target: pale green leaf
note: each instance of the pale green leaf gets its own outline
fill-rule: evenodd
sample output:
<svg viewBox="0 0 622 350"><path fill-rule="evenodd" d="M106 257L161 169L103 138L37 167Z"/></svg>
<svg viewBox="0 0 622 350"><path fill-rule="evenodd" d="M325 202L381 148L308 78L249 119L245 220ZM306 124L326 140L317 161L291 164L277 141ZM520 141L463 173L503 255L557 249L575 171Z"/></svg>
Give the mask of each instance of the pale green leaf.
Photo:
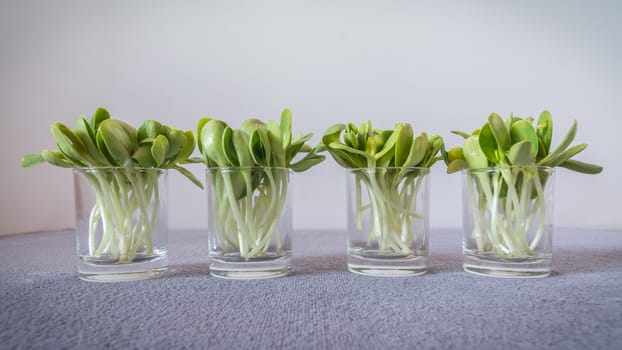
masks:
<svg viewBox="0 0 622 350"><path fill-rule="evenodd" d="M169 150L170 145L168 139L163 135L158 135L154 140L151 149L151 153L153 160L154 158L155 163L158 167L162 166L167 158L167 154Z"/></svg>
<svg viewBox="0 0 622 350"><path fill-rule="evenodd" d="M488 124L498 146L502 152L509 150L511 145L510 142L510 134L502 118L496 113L492 113L489 117Z"/></svg>
<svg viewBox="0 0 622 350"><path fill-rule="evenodd" d="M532 148L531 141L527 140L524 140L519 142L512 145L510 149L507 153L507 157L511 164L517 166L532 164L535 162L535 158L533 156L531 152Z"/></svg>
<svg viewBox="0 0 622 350"><path fill-rule="evenodd" d="M480 146L479 137L477 134L466 139L464 145L463 150L463 154L466 162L469 167L473 169L488 168L488 159L482 150Z"/></svg>
<svg viewBox="0 0 622 350"><path fill-rule="evenodd" d="M597 174L602 173L603 167L593 164L583 162L575 160L568 160L558 165L561 167L574 171L581 173L588 174Z"/></svg>

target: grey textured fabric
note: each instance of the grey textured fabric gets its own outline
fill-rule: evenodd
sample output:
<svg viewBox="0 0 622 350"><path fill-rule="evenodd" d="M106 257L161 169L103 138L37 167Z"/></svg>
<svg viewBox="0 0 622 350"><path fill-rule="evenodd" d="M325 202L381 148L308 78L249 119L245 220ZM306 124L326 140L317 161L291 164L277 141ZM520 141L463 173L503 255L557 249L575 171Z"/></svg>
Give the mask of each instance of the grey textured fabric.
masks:
<svg viewBox="0 0 622 350"><path fill-rule="evenodd" d="M232 281L209 277L206 259L207 240L203 232L175 231L170 233L170 272L162 278L124 283L91 283L78 280L75 267L75 240L72 232L50 232L0 238L0 348L54 349L59 348L118 348L133 349L192 348L379 349L391 348L484 349L622 349L622 232L558 229L555 234L554 273L550 278L527 280L500 279L477 276L461 271L461 233L456 229L433 231L431 237L431 271L423 276L403 278L375 278L356 275L346 271L345 237L342 232L297 232L294 239L295 247L294 267L291 276L257 281Z"/></svg>

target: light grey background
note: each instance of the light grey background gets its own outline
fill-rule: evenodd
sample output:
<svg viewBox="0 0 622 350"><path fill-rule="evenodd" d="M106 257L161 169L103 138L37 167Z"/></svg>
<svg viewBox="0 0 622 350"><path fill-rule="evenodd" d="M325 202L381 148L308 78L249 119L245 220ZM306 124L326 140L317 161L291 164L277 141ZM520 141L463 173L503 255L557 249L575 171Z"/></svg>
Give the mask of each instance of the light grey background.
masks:
<svg viewBox="0 0 622 350"><path fill-rule="evenodd" d="M185 1L0 1L0 115L2 123L0 142L4 163L0 177L0 234L73 227L73 192L71 171L46 165L24 170L18 166L22 155L54 147L48 128L56 119L71 125L80 114L90 115L99 106L105 106L114 116L136 125L145 119L157 119L184 129L194 129L198 118L209 116L237 125L247 117L277 118L285 106L294 112L294 130L315 133L314 143L331 123L372 120L376 127L389 128L396 122L412 122L416 132L441 133L450 147L462 141L449 131L457 129L470 131L482 125L492 110L502 114L537 115L546 108L552 112L556 126L554 142L558 142L575 117L579 122L577 141L591 144L578 158L604 165L605 173L592 177L560 170L556 179L556 225L622 230L620 175L620 100L622 96L622 7L619 1ZM345 227L345 183L343 171L330 160L309 172L295 176L294 227L317 229ZM206 228L206 195L174 172L170 177L170 227L175 228ZM460 175L445 176L442 163L433 170L431 211L433 227L459 227L461 223ZM193 165L191 170L203 179L202 165Z"/></svg>

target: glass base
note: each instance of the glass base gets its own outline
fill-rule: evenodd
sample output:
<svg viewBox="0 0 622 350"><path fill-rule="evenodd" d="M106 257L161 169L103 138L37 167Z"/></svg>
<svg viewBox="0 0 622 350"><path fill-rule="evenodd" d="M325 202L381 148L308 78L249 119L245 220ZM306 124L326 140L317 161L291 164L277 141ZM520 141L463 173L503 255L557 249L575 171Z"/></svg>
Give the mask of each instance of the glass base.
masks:
<svg viewBox="0 0 622 350"><path fill-rule="evenodd" d="M427 256L416 255L392 254L380 253L377 251L368 250L360 252L354 253L349 253L347 261L348 270L354 273L368 276L385 277L403 277L421 275L426 273L428 267L427 260Z"/></svg>
<svg viewBox="0 0 622 350"><path fill-rule="evenodd" d="M287 275L291 269L291 255L265 255L249 259L243 259L237 254L228 254L226 255L220 255L216 257L212 256L210 259L210 275L220 278L231 279L261 279L279 277Z"/></svg>
<svg viewBox="0 0 622 350"><path fill-rule="evenodd" d="M128 263L117 263L116 260L103 257L80 256L78 267L79 275L80 279L87 281L100 282L113 282L132 281L148 279L160 276L168 270L168 259L166 251L159 251L150 255L140 255Z"/></svg>
<svg viewBox="0 0 622 350"><path fill-rule="evenodd" d="M468 272L479 275L494 277L509 278L537 278L546 277L551 274L551 265L552 259L550 255L546 255L532 258L503 259L494 254L473 254L469 252L464 252L464 260L463 269Z"/></svg>

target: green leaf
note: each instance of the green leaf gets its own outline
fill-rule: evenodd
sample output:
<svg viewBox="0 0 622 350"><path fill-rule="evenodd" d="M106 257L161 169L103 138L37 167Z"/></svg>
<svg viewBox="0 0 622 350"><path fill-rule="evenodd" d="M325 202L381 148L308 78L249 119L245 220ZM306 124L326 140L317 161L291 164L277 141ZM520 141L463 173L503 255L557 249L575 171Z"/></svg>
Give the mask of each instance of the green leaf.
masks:
<svg viewBox="0 0 622 350"><path fill-rule="evenodd" d="M263 149L263 153L265 154L264 162L259 164L266 166L278 166L278 164L272 164L272 155L273 157L271 143L267 130L266 124L258 126L256 130Z"/></svg>
<svg viewBox="0 0 622 350"><path fill-rule="evenodd" d="M124 122L117 120L109 119L102 122L98 131L98 135L103 141L110 156L120 165L127 165L137 148L137 133L135 129Z"/></svg>
<svg viewBox="0 0 622 350"><path fill-rule="evenodd" d="M577 154L583 151L589 145L585 144L580 144L569 148L557 156L553 158L548 158L550 159L546 162L541 165L557 166L566 161L569 160Z"/></svg>
<svg viewBox="0 0 622 350"><path fill-rule="evenodd" d="M372 137L368 137L366 143L365 153L367 153L367 154L375 159L375 156L378 148L377 145L377 141Z"/></svg>
<svg viewBox="0 0 622 350"><path fill-rule="evenodd" d="M394 161L394 157L395 153L392 151L386 153L377 159L376 163L376 167L391 167L395 166Z"/></svg>
<svg viewBox="0 0 622 350"><path fill-rule="evenodd" d="M461 171L463 169L467 168L467 163L462 159L455 159L448 164L447 169L447 174L449 174Z"/></svg>
<svg viewBox="0 0 622 350"><path fill-rule="evenodd" d="M397 136L401 131L403 127L401 124L397 124L394 130L387 130L380 133L374 138L376 141L376 146L379 151L374 156L377 160L381 158L390 153L391 158L393 158L394 152Z"/></svg>
<svg viewBox="0 0 622 350"><path fill-rule="evenodd" d="M377 151L379 151L385 148L385 146L392 150L395 142L395 130L374 130L374 132L369 136L373 137L376 145ZM401 123L399 127L401 128Z"/></svg>
<svg viewBox="0 0 622 350"><path fill-rule="evenodd" d="M175 166L171 167L179 172L200 188L202 189L204 188L202 183L188 170L187 169L177 165L173 165Z"/></svg>
<svg viewBox="0 0 622 350"><path fill-rule="evenodd" d="M97 108L91 119L91 129L96 133L99 128L100 124L105 120L106 120L110 119L110 115L109 112L105 109L101 107Z"/></svg>
<svg viewBox="0 0 622 350"><path fill-rule="evenodd" d="M232 165L228 163L223 151L222 141L224 130L227 126L224 122L217 120L211 120L203 126L201 132L202 152L207 164L211 161L216 163L218 167L227 167Z"/></svg>
<svg viewBox="0 0 622 350"><path fill-rule="evenodd" d="M24 156L21 161L21 165L23 168L27 168L37 164L45 162L45 160L42 155L38 154L30 154L25 156Z"/></svg>
<svg viewBox="0 0 622 350"><path fill-rule="evenodd" d="M539 160L543 159L547 154L547 150L546 152L545 146L540 137L538 137L538 153L536 159Z"/></svg>
<svg viewBox="0 0 622 350"><path fill-rule="evenodd" d="M492 113L489 117L488 121L488 125L494 137L501 152L504 152L510 149L510 134L502 118L496 113Z"/></svg>
<svg viewBox="0 0 622 350"><path fill-rule="evenodd" d="M286 167L285 158L285 149L283 148L283 144L280 126L272 120L270 120L267 125L267 133L268 139L270 143L273 161L273 166Z"/></svg>
<svg viewBox="0 0 622 350"><path fill-rule="evenodd" d="M574 120L572 126L567 132L559 145L550 153L543 159L542 158L541 162L546 163L550 158L555 158L565 151L568 146L572 143L576 134L577 128L577 122L578 121Z"/></svg>
<svg viewBox="0 0 622 350"><path fill-rule="evenodd" d="M327 151L327 148L321 141L314 149L316 153L318 153L322 152Z"/></svg>
<svg viewBox="0 0 622 350"><path fill-rule="evenodd" d="M346 131L344 134L344 142L346 145L356 149L359 149L358 138L356 134Z"/></svg>
<svg viewBox="0 0 622 350"><path fill-rule="evenodd" d="M249 142L249 138L247 134L240 130L234 129L233 132L232 139L235 146L236 157L241 167L250 167L255 165L252 157L250 151Z"/></svg>
<svg viewBox="0 0 622 350"><path fill-rule="evenodd" d="M371 121L368 120L367 123L365 123L361 124L358 130L358 139L359 149L364 148L362 149L367 149L368 145L367 141L373 130L372 131Z"/></svg>
<svg viewBox="0 0 622 350"><path fill-rule="evenodd" d="M184 147L186 143L187 139L185 133L175 128L169 128L166 134L166 138L168 139L169 145L168 151L166 155L166 160L175 160L178 154Z"/></svg>
<svg viewBox="0 0 622 350"><path fill-rule="evenodd" d="M598 174L602 172L603 168L600 166L575 160L568 160L558 165L561 167L574 171L581 173L588 174Z"/></svg>
<svg viewBox="0 0 622 350"><path fill-rule="evenodd" d="M291 142L292 136L292 114L289 109L285 109L281 114L280 125L281 137L282 145L282 149L287 149Z"/></svg>
<svg viewBox="0 0 622 350"><path fill-rule="evenodd" d="M59 151L48 150L44 150L41 155L45 162L49 163L56 166L67 168L71 168L76 166L83 166L80 164L75 164L70 161L72 160L67 159L63 153Z"/></svg>
<svg viewBox="0 0 622 350"><path fill-rule="evenodd" d="M271 166L272 157L271 142L268 135L267 126L263 121L255 118L250 118L243 122L240 129L245 132L250 136L249 144L250 148L250 153L257 165L267 166Z"/></svg>
<svg viewBox="0 0 622 350"><path fill-rule="evenodd" d="M341 150L350 153L359 155L363 157L368 161L369 161L369 155L366 153L357 149L350 147L339 142L334 142L329 145L328 145L330 149L337 150Z"/></svg>
<svg viewBox="0 0 622 350"><path fill-rule="evenodd" d="M448 162L451 162L455 160L460 159L464 160L464 156L463 149L462 147L454 147L447 152L447 156Z"/></svg>
<svg viewBox="0 0 622 350"><path fill-rule="evenodd" d="M521 120L522 120L522 118L514 116L512 113L509 118L505 121L506 128L509 130L511 130L512 125L517 122Z"/></svg>
<svg viewBox="0 0 622 350"><path fill-rule="evenodd" d="M262 121L258 119L254 118L249 118L244 121L239 129L247 133L247 135L251 136L253 132L257 129L261 127L266 127L266 124Z"/></svg>
<svg viewBox="0 0 622 350"><path fill-rule="evenodd" d="M75 135L79 138L81 142L85 147L89 155L93 160L95 164L91 165L96 165L105 166L110 164L105 157L100 153L98 147L97 149L95 134L85 116L80 116L76 121L74 127L74 131Z"/></svg>
<svg viewBox="0 0 622 350"><path fill-rule="evenodd" d="M257 165L266 166L270 166L270 158L271 154L270 145L265 128L265 127L254 129L254 132L250 135L249 145L250 153L253 160Z"/></svg>
<svg viewBox="0 0 622 350"><path fill-rule="evenodd" d="M309 141L313 136L313 134L309 134L303 135L299 133L294 138L292 142L292 144L297 142L301 142L303 143ZM290 145L291 147L291 144Z"/></svg>
<svg viewBox="0 0 622 350"><path fill-rule="evenodd" d="M118 161L114 158L112 156L109 152L106 145L102 132L99 129L96 135L96 143L100 153L107 159L108 163L112 165L113 166L117 166L119 165Z"/></svg>
<svg viewBox="0 0 622 350"><path fill-rule="evenodd" d="M147 139L152 141L146 141L140 142L137 148L132 157L140 166L144 168L148 168L157 167L156 161L154 160L152 155L151 148L153 144L153 140Z"/></svg>
<svg viewBox="0 0 622 350"><path fill-rule="evenodd" d="M197 127L197 147L200 153L202 154L203 152L202 150L203 144L201 140L201 133L204 126L206 124L211 120L213 120L210 118L203 118L199 120Z"/></svg>
<svg viewBox="0 0 622 350"><path fill-rule="evenodd" d="M451 131L451 133L461 136L465 139L466 139L471 136L470 134L460 131L456 130L452 130L454 131Z"/></svg>
<svg viewBox="0 0 622 350"><path fill-rule="evenodd" d="M496 140L492 132L490 125L487 122L481 129L478 139L480 149L488 160L494 163L498 163L501 159L498 152L498 145Z"/></svg>
<svg viewBox="0 0 622 350"><path fill-rule="evenodd" d="M309 154L299 161L295 163L290 165L291 169L296 172L303 172L325 160L326 157L322 155L318 155L313 153L309 153Z"/></svg>
<svg viewBox="0 0 622 350"><path fill-rule="evenodd" d="M159 135L166 135L170 127L165 126L158 122L154 120L145 120L139 127L137 131L137 138L138 142L148 138L155 139Z"/></svg>
<svg viewBox="0 0 622 350"><path fill-rule="evenodd" d="M156 166L161 167L164 163L167 157L166 157L169 150L170 145L168 139L163 135L158 135L154 140L151 149L151 153L152 157L155 162Z"/></svg>
<svg viewBox="0 0 622 350"><path fill-rule="evenodd" d="M342 124L335 124L328 128L324 133L322 139L323 144L327 146L334 142L338 142L340 138L341 133L346 127L346 125Z"/></svg>
<svg viewBox="0 0 622 350"><path fill-rule="evenodd" d="M132 156L132 157L140 166L144 168L148 168L157 167L156 161L154 160L152 155L151 148L153 141L149 142L143 142L139 143L138 147Z"/></svg>
<svg viewBox="0 0 622 350"><path fill-rule="evenodd" d="M428 137L426 133L422 133L418 136L417 136L411 146L409 154L407 158L404 162L402 166L405 167L417 167L425 158L429 148L429 141Z"/></svg>
<svg viewBox="0 0 622 350"><path fill-rule="evenodd" d="M177 155L176 159L174 160L177 162L184 163L188 162L188 160L192 154L194 150L195 146L195 142L194 133L190 130L184 132L185 138L186 136L186 141L183 147Z"/></svg>
<svg viewBox="0 0 622 350"><path fill-rule="evenodd" d="M511 164L517 166L531 164L535 163L535 158L531 155L532 148L531 141L527 140L524 140L517 143L513 144L507 154L507 157Z"/></svg>
<svg viewBox="0 0 622 350"><path fill-rule="evenodd" d="M473 169L488 168L488 159L487 157L481 148L479 139L482 135L474 135L466 139L464 145L463 150L463 154L466 162L469 167Z"/></svg>
<svg viewBox="0 0 622 350"><path fill-rule="evenodd" d="M549 153L550 148L552 140L553 128L553 123L551 115L548 111L543 111L540 115L538 120L537 133L538 138L541 140L544 148L544 153L545 155Z"/></svg>
<svg viewBox="0 0 622 350"><path fill-rule="evenodd" d="M439 153L444 147L444 143L442 138L438 135L430 135L429 138L429 143L431 147L429 147L425 157L423 161L423 167L430 168L438 160L443 158L442 156L436 157Z"/></svg>
<svg viewBox="0 0 622 350"><path fill-rule="evenodd" d="M298 152L307 151L310 147L306 146L305 142L311 139L312 134L306 134L308 135L296 137L290 144L286 152L286 162L288 165L295 156Z"/></svg>
<svg viewBox="0 0 622 350"><path fill-rule="evenodd" d="M348 123L346 130L348 132L356 135L357 133L358 135L358 129L355 124L351 123Z"/></svg>
<svg viewBox="0 0 622 350"><path fill-rule="evenodd" d="M85 147L77 136L66 126L59 122L55 122L50 129L52 134L52 135L56 142L58 149L64 154L73 162L80 166L84 166L88 164L94 164L95 162L90 156Z"/></svg>
<svg viewBox="0 0 622 350"><path fill-rule="evenodd" d="M394 158L395 165L399 167L403 165L408 157L413 143L413 130L411 125L407 123L401 129L399 133L396 138L395 145L395 160Z"/></svg>
<svg viewBox="0 0 622 350"><path fill-rule="evenodd" d="M350 153L340 149L330 149L330 153L333 158L337 163L343 167L348 168L363 168L367 167L367 162L366 158L361 156L357 154Z"/></svg>
<svg viewBox="0 0 622 350"><path fill-rule="evenodd" d="M531 123L527 120L520 120L512 125L510 132L510 136L513 144L515 144L525 140L530 141L530 154L533 159L535 159L538 153L538 138L535 130Z"/></svg>
<svg viewBox="0 0 622 350"><path fill-rule="evenodd" d="M233 129L228 126L224 130L222 138L222 147L224 155L228 163L234 166L240 166L235 150L236 146L233 140Z"/></svg>
<svg viewBox="0 0 622 350"><path fill-rule="evenodd" d="M258 175L263 177L263 174L259 174L253 169L246 169L243 171L225 171L221 172L220 176L224 177L228 177L231 183L234 194L236 200L246 197L247 193L247 185L250 185L252 189L256 188L256 184L259 182L255 182L253 178Z"/></svg>

